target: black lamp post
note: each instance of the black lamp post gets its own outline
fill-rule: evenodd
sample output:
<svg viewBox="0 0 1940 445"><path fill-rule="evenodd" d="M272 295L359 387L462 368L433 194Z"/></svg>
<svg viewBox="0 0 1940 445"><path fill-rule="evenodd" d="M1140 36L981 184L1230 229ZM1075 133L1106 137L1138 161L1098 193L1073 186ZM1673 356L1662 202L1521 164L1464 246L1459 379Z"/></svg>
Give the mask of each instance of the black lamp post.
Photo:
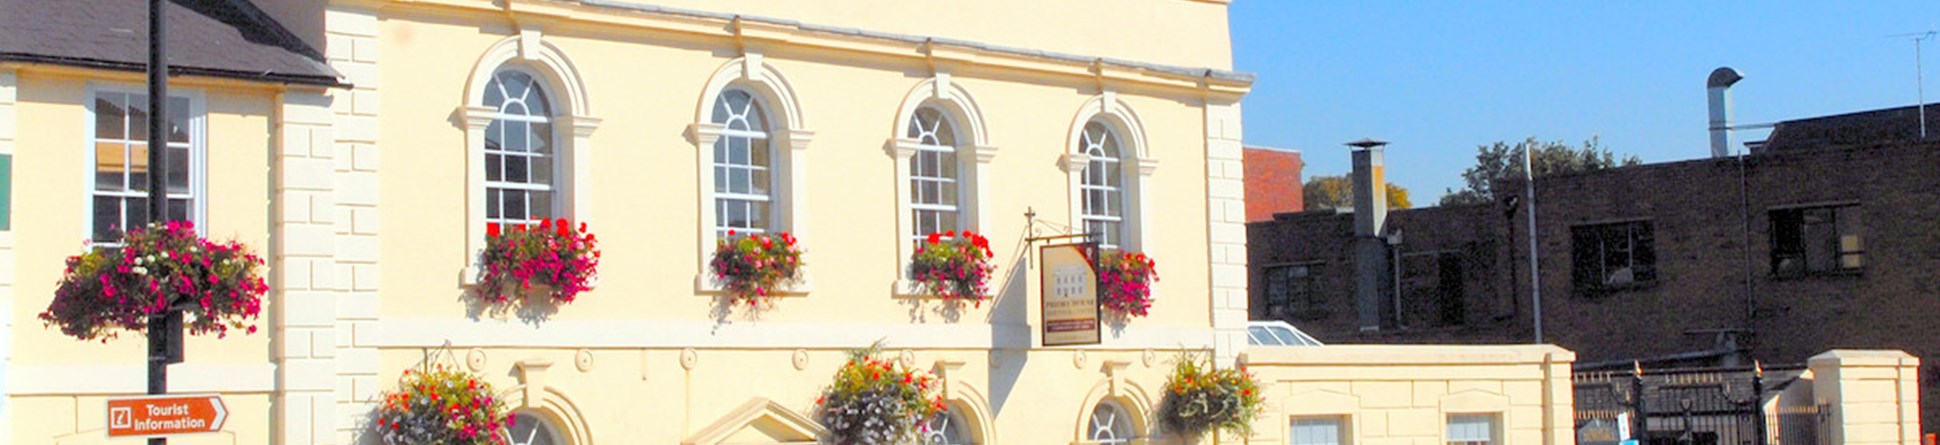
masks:
<svg viewBox="0 0 1940 445"><path fill-rule="evenodd" d="M1508 317L1515 317L1515 314L1520 312L1518 274L1515 265L1515 258L1514 251L1515 243L1514 218L1518 209L1519 197L1515 195L1506 195L1500 200L1505 221L1505 227L1508 231L1505 246L1508 253L1508 261L1510 276L1509 288L1511 292L1511 313Z"/></svg>
<svg viewBox="0 0 1940 445"><path fill-rule="evenodd" d="M149 15L148 112L148 176L147 187L149 220L153 222L167 222L170 217L167 184L168 171L167 68L165 37L165 14L166 0L149 0ZM167 394L167 365L182 361L181 337L183 322L181 311L171 307L149 318L146 335L148 339L147 369L148 373L147 394L158 395ZM166 438L156 437L148 439L149 445L166 445Z"/></svg>

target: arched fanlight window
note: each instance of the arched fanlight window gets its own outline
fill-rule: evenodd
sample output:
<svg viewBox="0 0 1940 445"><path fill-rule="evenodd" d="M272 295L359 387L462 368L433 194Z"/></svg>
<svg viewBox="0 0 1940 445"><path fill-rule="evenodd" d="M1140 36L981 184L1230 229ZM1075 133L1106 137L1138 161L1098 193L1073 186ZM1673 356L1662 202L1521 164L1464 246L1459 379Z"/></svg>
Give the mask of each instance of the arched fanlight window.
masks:
<svg viewBox="0 0 1940 445"><path fill-rule="evenodd" d="M909 159L911 210L914 223L912 233L907 235L919 240L931 233L952 232L962 228L960 178L956 133L947 115L933 107L918 108L911 118L906 136L916 141L914 153Z"/></svg>
<svg viewBox="0 0 1940 445"><path fill-rule="evenodd" d="M542 415L533 412L521 411L515 413L512 417L512 423L507 430L510 445L570 445L559 436L557 428Z"/></svg>
<svg viewBox="0 0 1940 445"><path fill-rule="evenodd" d="M494 110L487 115L491 120L485 131L486 219L488 223L511 224L528 224L532 221L563 216L558 207L559 158L554 147L551 108L544 90L534 77L521 70L502 68L493 75L485 89L484 106Z"/></svg>
<svg viewBox="0 0 1940 445"><path fill-rule="evenodd" d="M1129 412L1117 403L1107 400L1099 403L1094 409L1090 417L1086 438L1090 441L1100 444L1127 444L1137 437L1137 432Z"/></svg>
<svg viewBox="0 0 1940 445"><path fill-rule="evenodd" d="M1080 186L1082 203L1081 220L1087 233L1095 234L1102 248L1116 248L1124 243L1125 195L1120 138L1105 124L1095 121L1086 124L1079 140L1078 152L1087 155L1089 159L1083 171Z"/></svg>
<svg viewBox="0 0 1940 445"><path fill-rule="evenodd" d="M959 409L953 408L934 415L926 421L921 441L922 445L970 445L976 443L971 432L971 427L959 413Z"/></svg>
<svg viewBox="0 0 1940 445"><path fill-rule="evenodd" d="M731 230L743 233L762 233L770 230L774 222L773 208L774 192L774 157L769 144L770 132L759 101L745 90L731 89L721 93L713 108L712 121L725 127L713 147L715 214L716 230L721 237Z"/></svg>

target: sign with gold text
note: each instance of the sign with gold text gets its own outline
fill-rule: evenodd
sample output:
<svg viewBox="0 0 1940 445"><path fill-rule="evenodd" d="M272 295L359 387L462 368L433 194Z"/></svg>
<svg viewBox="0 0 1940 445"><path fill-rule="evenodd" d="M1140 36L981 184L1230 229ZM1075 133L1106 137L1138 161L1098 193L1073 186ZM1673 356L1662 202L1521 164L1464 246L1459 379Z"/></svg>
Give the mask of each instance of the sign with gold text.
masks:
<svg viewBox="0 0 1940 445"><path fill-rule="evenodd" d="M1098 296L1098 276L1091 259L1089 244L1044 245L1040 250L1041 299L1041 329L1043 346L1087 345L1100 343L1100 310Z"/></svg>

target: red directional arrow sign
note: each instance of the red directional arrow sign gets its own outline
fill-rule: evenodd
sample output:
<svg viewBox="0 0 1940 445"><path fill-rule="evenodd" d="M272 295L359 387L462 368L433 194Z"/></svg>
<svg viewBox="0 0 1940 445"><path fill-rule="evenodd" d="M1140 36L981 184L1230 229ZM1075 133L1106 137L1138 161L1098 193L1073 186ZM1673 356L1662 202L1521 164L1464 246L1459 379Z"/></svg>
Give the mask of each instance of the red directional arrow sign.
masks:
<svg viewBox="0 0 1940 445"><path fill-rule="evenodd" d="M109 399L107 405L108 435L112 437L169 435L220 431L227 414L226 409L219 395L174 395L120 398Z"/></svg>

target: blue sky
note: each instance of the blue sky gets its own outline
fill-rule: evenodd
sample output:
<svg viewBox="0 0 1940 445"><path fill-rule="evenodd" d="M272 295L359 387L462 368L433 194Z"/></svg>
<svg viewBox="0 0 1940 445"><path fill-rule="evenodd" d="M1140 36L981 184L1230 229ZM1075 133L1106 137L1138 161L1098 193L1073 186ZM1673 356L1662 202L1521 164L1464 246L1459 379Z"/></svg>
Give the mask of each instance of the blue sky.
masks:
<svg viewBox="0 0 1940 445"><path fill-rule="evenodd" d="M1249 144L1301 150L1308 165L1305 175L1340 174L1350 169L1345 142L1368 136L1388 140L1389 179L1411 190L1417 205L1432 204L1448 188L1457 188L1479 144L1528 138L1577 142L1598 135L1605 146L1655 163L1708 156L1704 79L1713 68L1730 65L1747 77L1732 89L1735 122L1757 123L1915 104L1914 44L1891 35L1934 30L1940 23L1940 1L1738 2L1705 1L1575 2L1512 2L1235 0L1230 8L1236 68L1259 76L1244 104L1246 138ZM1940 39L1924 42L1927 101L1940 103ZM1735 133L1732 145L1765 137L1762 131Z"/></svg>

